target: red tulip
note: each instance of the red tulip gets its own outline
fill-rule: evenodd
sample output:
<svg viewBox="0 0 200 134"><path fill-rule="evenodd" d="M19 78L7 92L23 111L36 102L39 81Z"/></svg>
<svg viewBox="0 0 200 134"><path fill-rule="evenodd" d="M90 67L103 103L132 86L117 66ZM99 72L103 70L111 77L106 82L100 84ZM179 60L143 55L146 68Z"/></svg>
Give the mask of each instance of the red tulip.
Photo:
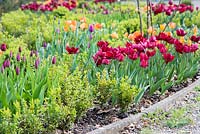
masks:
<svg viewBox="0 0 200 134"><path fill-rule="evenodd" d="M148 67L148 60L141 60L140 62L140 66L144 68Z"/></svg>
<svg viewBox="0 0 200 134"><path fill-rule="evenodd" d="M174 60L174 56L172 54L168 53L164 53L163 56L164 59L166 63L172 62Z"/></svg>
<svg viewBox="0 0 200 134"><path fill-rule="evenodd" d="M66 46L66 51L70 54L77 54L79 52L79 48L72 47Z"/></svg>
<svg viewBox="0 0 200 134"><path fill-rule="evenodd" d="M182 29L177 29L176 32L177 35L180 36L184 36L188 33L186 32Z"/></svg>

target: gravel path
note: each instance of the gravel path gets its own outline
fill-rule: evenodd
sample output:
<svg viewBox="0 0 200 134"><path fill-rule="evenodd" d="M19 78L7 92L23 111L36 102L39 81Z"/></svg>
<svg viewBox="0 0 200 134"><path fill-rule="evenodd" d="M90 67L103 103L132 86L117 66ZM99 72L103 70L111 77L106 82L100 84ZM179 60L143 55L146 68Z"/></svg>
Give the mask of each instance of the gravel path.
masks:
<svg viewBox="0 0 200 134"><path fill-rule="evenodd" d="M144 117L139 121L134 123L129 126L125 127L120 133L121 134L167 134L200 134L200 87L199 90L195 90L192 92L186 95L186 96L183 100L179 101L177 101L175 105L171 107L166 111L158 111L154 113L152 113ZM170 128L168 124L165 122L169 121L170 119L171 123L175 120L177 120L176 123L180 121L180 120L184 120L182 121L184 124L184 121L189 121L181 127Z"/></svg>

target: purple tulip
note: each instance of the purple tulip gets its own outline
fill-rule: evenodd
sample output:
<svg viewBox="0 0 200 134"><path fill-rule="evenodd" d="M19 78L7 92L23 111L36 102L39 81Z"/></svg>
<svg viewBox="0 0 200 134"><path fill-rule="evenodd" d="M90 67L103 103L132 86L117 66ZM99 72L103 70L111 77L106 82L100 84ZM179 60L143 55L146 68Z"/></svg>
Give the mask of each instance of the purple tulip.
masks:
<svg viewBox="0 0 200 134"><path fill-rule="evenodd" d="M10 58L14 57L13 56L13 52L11 50L10 52Z"/></svg>
<svg viewBox="0 0 200 134"><path fill-rule="evenodd" d="M15 70L17 75L21 74L20 73L20 70L17 66L16 69L17 70Z"/></svg>
<svg viewBox="0 0 200 134"><path fill-rule="evenodd" d="M47 47L47 43L45 41L43 44L44 49L45 48Z"/></svg>
<svg viewBox="0 0 200 134"><path fill-rule="evenodd" d="M20 58L20 53L18 53L16 57L16 60L19 61L20 61L21 57Z"/></svg>
<svg viewBox="0 0 200 134"><path fill-rule="evenodd" d="M19 53L23 52L22 51L22 48L20 46L19 48Z"/></svg>
<svg viewBox="0 0 200 134"><path fill-rule="evenodd" d="M56 64L56 57L54 55L52 59L52 64Z"/></svg>
<svg viewBox="0 0 200 134"><path fill-rule="evenodd" d="M4 61L3 66L5 70L6 67L10 67L10 60L8 59Z"/></svg>
<svg viewBox="0 0 200 134"><path fill-rule="evenodd" d="M6 44L1 44L1 48L0 46L1 51L6 51L7 47Z"/></svg>
<svg viewBox="0 0 200 134"><path fill-rule="evenodd" d="M35 63L35 67L37 70L40 62L39 57L38 59L36 59Z"/></svg>
<svg viewBox="0 0 200 134"><path fill-rule="evenodd" d="M90 33L94 32L94 25L90 25L89 28L89 32L92 32Z"/></svg>

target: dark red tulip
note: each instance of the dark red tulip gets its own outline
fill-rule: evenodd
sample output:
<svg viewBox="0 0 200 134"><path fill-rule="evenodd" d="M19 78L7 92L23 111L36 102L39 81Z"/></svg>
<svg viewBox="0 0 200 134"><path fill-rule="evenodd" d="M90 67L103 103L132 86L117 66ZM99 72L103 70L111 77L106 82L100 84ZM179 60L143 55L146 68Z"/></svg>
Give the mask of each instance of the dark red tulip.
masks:
<svg viewBox="0 0 200 134"><path fill-rule="evenodd" d="M140 66L144 68L148 67L148 60L141 60L140 62Z"/></svg>
<svg viewBox="0 0 200 134"><path fill-rule="evenodd" d="M168 53L164 53L163 56L164 59L166 63L172 62L174 60L174 56L172 54Z"/></svg>
<svg viewBox="0 0 200 134"><path fill-rule="evenodd" d="M186 32L182 29L177 29L176 32L177 35L180 36L184 36L188 33Z"/></svg>
<svg viewBox="0 0 200 134"><path fill-rule="evenodd" d="M7 47L7 45L5 44L1 44L1 48L0 46L1 51L6 51Z"/></svg>
<svg viewBox="0 0 200 134"><path fill-rule="evenodd" d="M77 54L79 52L79 48L72 47L66 46L66 51L70 54Z"/></svg>
<svg viewBox="0 0 200 134"><path fill-rule="evenodd" d="M54 55L52 59L52 64L56 64L56 57Z"/></svg>

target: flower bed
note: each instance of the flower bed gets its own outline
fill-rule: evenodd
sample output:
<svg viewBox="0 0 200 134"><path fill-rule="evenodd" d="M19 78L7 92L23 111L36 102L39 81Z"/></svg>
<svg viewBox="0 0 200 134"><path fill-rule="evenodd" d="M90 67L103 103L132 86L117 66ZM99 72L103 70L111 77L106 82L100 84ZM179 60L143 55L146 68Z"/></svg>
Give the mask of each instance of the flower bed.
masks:
<svg viewBox="0 0 200 134"><path fill-rule="evenodd" d="M130 107L144 105L143 101L147 100L155 96L168 96L164 93L171 91L173 87L182 83L195 76L199 69L199 52L198 48L200 39L198 26L199 22L197 21L192 25L186 26L187 20L187 16L192 16L191 20L200 14L198 10L194 10L192 6L188 6L183 4L177 5L171 2L167 5L160 4L156 5L149 5L139 10L141 14L139 18L135 7L131 8L125 4L114 3L110 4L106 3L84 2L77 3L74 1L70 1L74 9L64 6L65 1L52 1L41 4L33 3L21 6L21 9L2 15L0 26L0 63L1 67L0 80L0 116L1 120L0 125L0 133L49 133L56 129L68 130L85 115L86 112L93 107L98 107L101 111L105 108L109 111L113 109L117 112L117 116L123 119ZM81 10L77 7L85 7Z"/></svg>

